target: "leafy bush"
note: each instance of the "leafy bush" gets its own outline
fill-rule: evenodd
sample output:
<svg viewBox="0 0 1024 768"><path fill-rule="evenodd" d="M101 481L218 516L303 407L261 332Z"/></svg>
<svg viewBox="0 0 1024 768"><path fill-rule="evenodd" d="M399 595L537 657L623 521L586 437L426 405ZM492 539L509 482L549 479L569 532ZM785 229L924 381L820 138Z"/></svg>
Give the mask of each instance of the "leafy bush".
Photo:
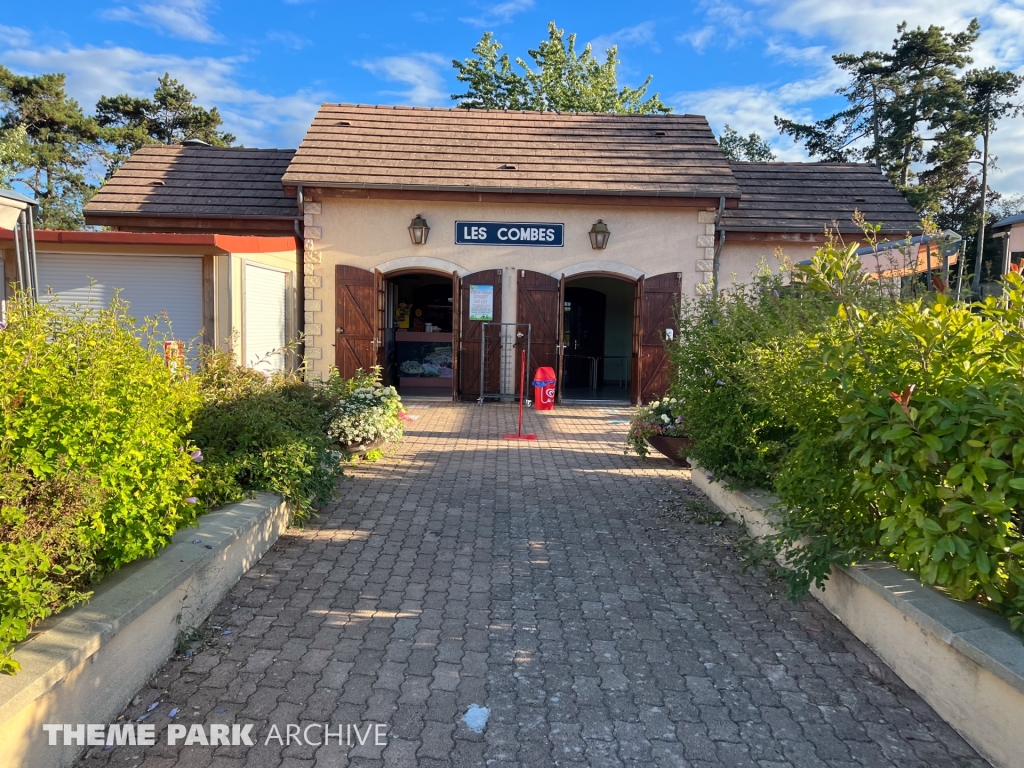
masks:
<svg viewBox="0 0 1024 768"><path fill-rule="evenodd" d="M239 500L259 490L277 493L294 504L296 520L301 521L332 498L335 482L344 473L327 432L335 401L328 391L305 383L295 374L281 373L267 376L258 371L237 365L230 353L203 348L195 378L204 402L194 417L189 440L202 451L197 496L205 506L212 507Z"/></svg>
<svg viewBox="0 0 1024 768"><path fill-rule="evenodd" d="M863 274L853 249L829 244L807 265L796 267L790 300L816 307L805 317L821 319L781 333L761 334L780 314L762 302L753 307L762 318L745 326L756 331L737 338L729 358L744 404L726 413L738 427L725 435L726 443L703 452L719 474L729 474L734 457L756 455L749 448L763 445L762 434L784 435L771 459L761 465L780 500L781 524L776 546L787 557L789 590L794 598L827 579L831 566L886 559L960 600L973 600L1001 612L1017 630L1024 629L1024 539L1020 533L1024 506L1024 335L1024 282L1018 274L1008 275L1004 295L970 307L953 301L939 280L937 294L902 301ZM695 365L714 357L687 351L675 358L693 367L679 373L682 382L700 380ZM736 419L735 413L761 415L762 421ZM734 297L717 303L740 307ZM826 317L818 313L822 306L832 307Z"/></svg>
<svg viewBox="0 0 1024 768"><path fill-rule="evenodd" d="M140 557L154 556L177 529L195 521L197 508L189 502L194 486L195 465L185 447L190 415L198 402L195 385L171 373L151 350L160 339L155 320L136 328L123 303L115 300L108 309L84 311L30 303L21 298L9 302L7 324L0 332L0 538L0 671L17 669L8 652L40 619L83 598L89 585L100 576ZM140 345L140 333L150 347Z"/></svg>
<svg viewBox="0 0 1024 768"><path fill-rule="evenodd" d="M717 477L745 486L767 485L778 462L788 449L792 434L753 393L746 373L750 348L796 337L804 329L815 327L828 313L828 305L814 297L798 298L780 275L760 274L752 285L735 287L727 293L684 301L676 341L668 345L668 355L676 373L670 394L681 401L689 435L695 442L689 456Z"/></svg>
<svg viewBox="0 0 1024 768"><path fill-rule="evenodd" d="M395 388L382 386L380 367L374 367L370 372L359 370L352 379L342 380L334 368L324 389L334 400L327 431L331 438L345 451L350 453L370 447L377 448L382 444L394 442L400 439L404 430L404 408Z"/></svg>
<svg viewBox="0 0 1024 768"><path fill-rule="evenodd" d="M671 437L684 437L688 435L682 404L676 397L667 397L636 408L631 418L626 440L627 444L627 453L630 449L643 458L649 454L648 438L660 435Z"/></svg>

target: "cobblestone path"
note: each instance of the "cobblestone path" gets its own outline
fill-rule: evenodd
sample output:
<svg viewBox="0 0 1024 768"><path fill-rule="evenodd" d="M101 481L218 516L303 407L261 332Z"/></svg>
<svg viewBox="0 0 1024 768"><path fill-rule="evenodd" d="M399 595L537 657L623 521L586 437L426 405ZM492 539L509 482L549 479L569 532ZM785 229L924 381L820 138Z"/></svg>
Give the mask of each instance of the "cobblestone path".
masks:
<svg viewBox="0 0 1024 768"><path fill-rule="evenodd" d="M209 644L193 657L172 659L125 713L134 720L159 701L148 721L157 724L158 747L93 748L82 764L237 768L325 766L591 766L830 766L987 766L930 708L811 598L795 606L779 596L780 586L763 571L742 574L735 553L738 531L705 508L687 476L660 458L646 462L623 454L624 409L564 407L552 414L529 413L527 426L541 438L535 443L502 441L501 434L514 428L514 409L498 405L412 405L416 420L396 456L351 470L333 505L305 530L292 530L241 580L203 629ZM386 746L353 746L264 743L274 723L284 737L287 725L378 723L387 724ZM166 746L170 709L178 708L175 723L252 723L255 746ZM462 718L473 704L490 710L482 734L470 729Z"/></svg>

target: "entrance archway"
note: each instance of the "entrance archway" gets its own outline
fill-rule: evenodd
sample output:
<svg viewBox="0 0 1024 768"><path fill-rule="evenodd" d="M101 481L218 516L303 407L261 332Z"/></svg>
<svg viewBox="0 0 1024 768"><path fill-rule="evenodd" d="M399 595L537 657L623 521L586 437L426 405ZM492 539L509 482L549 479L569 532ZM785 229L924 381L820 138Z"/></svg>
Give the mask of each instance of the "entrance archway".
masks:
<svg viewBox="0 0 1024 768"><path fill-rule="evenodd" d="M556 276L527 270L517 271L517 320L531 325L531 352L527 376L543 365L554 368L559 380L558 397L592 400L628 400L634 403L651 401L665 395L669 385L669 364L665 346L666 330L674 328L681 299L682 274L677 272L635 277L602 269L581 269L577 265ZM589 316L573 318L573 296L578 306L589 305L589 309L575 311ZM619 338L626 331L630 340L628 354ZM613 297L611 318L616 325L609 330L609 296ZM626 362L616 359L628 355L628 376L623 377ZM603 295L604 310L596 309L600 302L594 294ZM595 333L603 321L604 334ZM627 391L621 392L624 377ZM573 323L580 329L573 334Z"/></svg>
<svg viewBox="0 0 1024 768"><path fill-rule="evenodd" d="M383 377L385 383L396 387L403 397L432 397L453 398L456 393L456 361L458 336L457 275L429 269L409 267L394 270L383 275L383 310L382 314L383 360Z"/></svg>
<svg viewBox="0 0 1024 768"><path fill-rule="evenodd" d="M631 401L631 387L634 307L636 283L615 276L590 275L567 277L564 284L562 328L562 344L563 350L561 396L565 400Z"/></svg>

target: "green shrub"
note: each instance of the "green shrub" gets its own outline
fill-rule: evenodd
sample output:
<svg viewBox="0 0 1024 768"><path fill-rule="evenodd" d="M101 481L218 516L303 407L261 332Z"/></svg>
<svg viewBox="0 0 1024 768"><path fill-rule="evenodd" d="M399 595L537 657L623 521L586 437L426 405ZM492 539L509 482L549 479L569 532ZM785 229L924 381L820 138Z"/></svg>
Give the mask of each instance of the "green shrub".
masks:
<svg viewBox="0 0 1024 768"><path fill-rule="evenodd" d="M331 499L336 481L344 472L327 434L334 399L326 390L307 384L294 374L267 375L252 369L238 366L230 353L203 349L195 378L204 402L194 417L189 440L202 451L198 497L205 506L212 507L239 500L259 490L277 493L294 504L296 519L302 521Z"/></svg>
<svg viewBox="0 0 1024 768"><path fill-rule="evenodd" d="M11 645L25 637L31 626L50 613L82 599L89 584L106 573L136 559L155 555L177 529L195 521L197 509L191 502L196 467L185 447L190 415L197 403L195 384L171 373L153 351L160 339L156 321L136 326L123 303L115 300L108 309L88 311L29 303L20 298L9 303L7 325L0 332L0 478L0 669L11 672L17 667L8 655Z"/></svg>
<svg viewBox="0 0 1024 768"><path fill-rule="evenodd" d="M800 298L780 275L760 274L751 285L737 286L716 296L706 296L684 301L675 341L668 345L669 358L676 374L669 394L680 401L690 438L695 441L689 456L714 476L742 486L768 486L775 467L788 450L793 431L773 416L769 408L755 396L747 376L750 348L795 339L803 330L816 327L828 314L828 304L813 296Z"/></svg>
<svg viewBox="0 0 1024 768"><path fill-rule="evenodd" d="M796 275L802 289L831 301L835 311L815 332L750 344L741 369L753 401L767 410L770 419L791 433L790 444L771 472L782 515L777 547L786 552L790 592L794 597L827 579L831 566L886 559L960 600L974 600L1006 615L1015 629L1024 629L1024 541L1020 529L1024 507L1024 337L1024 284L1018 274L1008 276L1005 295L974 306L959 304L943 292L907 301L887 301L861 271L852 251L827 246Z"/></svg>

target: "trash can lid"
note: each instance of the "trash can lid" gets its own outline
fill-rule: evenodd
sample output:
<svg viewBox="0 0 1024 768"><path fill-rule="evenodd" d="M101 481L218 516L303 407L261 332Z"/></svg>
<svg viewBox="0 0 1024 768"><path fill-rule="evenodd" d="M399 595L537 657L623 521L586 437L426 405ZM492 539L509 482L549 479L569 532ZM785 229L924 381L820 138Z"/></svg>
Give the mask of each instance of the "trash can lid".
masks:
<svg viewBox="0 0 1024 768"><path fill-rule="evenodd" d="M551 381L555 380L556 376L553 368L544 366L546 367L539 367L536 372L534 378L536 380L544 380Z"/></svg>

